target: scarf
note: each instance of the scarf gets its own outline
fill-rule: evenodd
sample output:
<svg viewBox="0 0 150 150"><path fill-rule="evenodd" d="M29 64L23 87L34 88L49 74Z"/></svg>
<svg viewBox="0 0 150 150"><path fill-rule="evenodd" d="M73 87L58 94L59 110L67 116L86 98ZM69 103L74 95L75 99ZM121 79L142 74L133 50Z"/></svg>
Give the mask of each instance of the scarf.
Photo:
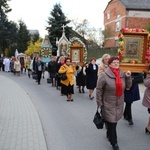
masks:
<svg viewBox="0 0 150 150"><path fill-rule="evenodd" d="M120 74L119 76L120 71L118 67L118 69L111 68L110 66L111 71L115 74L116 78L115 77L116 89L116 96L121 96L122 94L122 82L120 78Z"/></svg>
<svg viewBox="0 0 150 150"><path fill-rule="evenodd" d="M66 64L64 62L60 62L61 66L62 65Z"/></svg>

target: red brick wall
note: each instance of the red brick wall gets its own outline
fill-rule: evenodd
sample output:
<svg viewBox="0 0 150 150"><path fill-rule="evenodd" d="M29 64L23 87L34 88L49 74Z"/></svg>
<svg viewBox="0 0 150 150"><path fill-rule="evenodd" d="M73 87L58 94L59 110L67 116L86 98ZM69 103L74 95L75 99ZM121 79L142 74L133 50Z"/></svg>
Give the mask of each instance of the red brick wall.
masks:
<svg viewBox="0 0 150 150"><path fill-rule="evenodd" d="M115 43L115 40L111 39L107 41L106 42L104 46L105 47L114 47Z"/></svg>
<svg viewBox="0 0 150 150"><path fill-rule="evenodd" d="M150 20L150 18L135 18L132 17L128 18L128 24L129 22L128 27L133 28L144 28L145 29L148 24Z"/></svg>
<svg viewBox="0 0 150 150"><path fill-rule="evenodd" d="M122 15L120 16L125 16L126 14L126 10L123 6L118 0L115 0L110 3L109 4L104 13L104 26L107 22L108 23L116 19L118 14ZM107 12L110 12L110 19L107 19Z"/></svg>
<svg viewBox="0 0 150 150"><path fill-rule="evenodd" d="M117 0L112 0L106 8L104 12L104 23L105 29L106 29L108 25L111 29L111 40L106 43L104 47L115 47L115 37L119 36L118 35L118 32L115 31L116 27L116 23L115 20L117 19L117 15L120 14L121 17L123 17L121 20L121 28L129 27L130 28L143 28L145 29L147 25L150 20L150 18L137 18L129 17L131 18L126 18L127 13L128 13L123 5ZM107 13L110 12L110 19L107 19Z"/></svg>
<svg viewBox="0 0 150 150"><path fill-rule="evenodd" d="M108 6L104 12L104 25L106 30L107 26L111 27L111 38L113 37L116 38L114 37L118 36L118 32L116 32L116 24L115 20L117 19L117 15L121 14L120 15L121 17L124 16L126 16L126 10L121 3L117 0L114 0L110 2ZM112 39L108 41L107 41L104 47L114 47L115 45L115 39ZM125 26L126 22L126 18L122 18L121 22L121 26ZM110 12L110 19L107 19L107 13Z"/></svg>

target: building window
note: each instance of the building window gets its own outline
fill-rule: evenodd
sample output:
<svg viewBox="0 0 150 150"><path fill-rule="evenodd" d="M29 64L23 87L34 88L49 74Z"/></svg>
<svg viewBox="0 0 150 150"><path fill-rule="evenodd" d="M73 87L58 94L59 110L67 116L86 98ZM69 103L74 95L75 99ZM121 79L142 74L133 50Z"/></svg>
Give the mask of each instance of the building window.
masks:
<svg viewBox="0 0 150 150"><path fill-rule="evenodd" d="M107 19L110 19L110 12L108 12L107 15Z"/></svg>
<svg viewBox="0 0 150 150"><path fill-rule="evenodd" d="M119 31L121 29L121 25L120 21L117 21L116 24L116 31Z"/></svg>
<svg viewBox="0 0 150 150"><path fill-rule="evenodd" d="M117 19L120 18L120 14L118 14L117 17Z"/></svg>

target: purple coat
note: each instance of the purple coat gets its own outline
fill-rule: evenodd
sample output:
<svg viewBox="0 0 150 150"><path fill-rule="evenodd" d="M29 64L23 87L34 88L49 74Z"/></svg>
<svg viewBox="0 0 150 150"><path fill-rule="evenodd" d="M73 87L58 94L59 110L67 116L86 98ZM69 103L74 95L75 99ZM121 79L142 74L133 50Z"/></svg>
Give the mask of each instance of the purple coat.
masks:
<svg viewBox="0 0 150 150"><path fill-rule="evenodd" d="M126 77L125 73L121 71L120 72L120 76L122 83L122 96L118 97L117 95L116 97L116 87L115 78L116 78L115 74L111 71L109 67L101 74L101 75L98 80L96 90L96 94L97 102L98 106L102 106L102 110L105 120L109 122L114 123L118 121L118 120L122 118L124 105L124 89L126 88L130 88L132 84L132 80L130 75L130 77Z"/></svg>
<svg viewBox="0 0 150 150"><path fill-rule="evenodd" d="M147 76L144 80L144 84L146 88L145 90L143 99L142 103L145 107L150 108L150 74L147 74Z"/></svg>

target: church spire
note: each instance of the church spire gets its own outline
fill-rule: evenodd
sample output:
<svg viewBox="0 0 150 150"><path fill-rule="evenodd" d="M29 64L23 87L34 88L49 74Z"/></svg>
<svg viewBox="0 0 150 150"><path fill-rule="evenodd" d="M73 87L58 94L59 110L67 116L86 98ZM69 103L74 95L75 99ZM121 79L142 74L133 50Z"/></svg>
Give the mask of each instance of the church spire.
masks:
<svg viewBox="0 0 150 150"><path fill-rule="evenodd" d="M62 25L63 28L63 31L62 36L65 35L65 27L63 23L63 27Z"/></svg>

